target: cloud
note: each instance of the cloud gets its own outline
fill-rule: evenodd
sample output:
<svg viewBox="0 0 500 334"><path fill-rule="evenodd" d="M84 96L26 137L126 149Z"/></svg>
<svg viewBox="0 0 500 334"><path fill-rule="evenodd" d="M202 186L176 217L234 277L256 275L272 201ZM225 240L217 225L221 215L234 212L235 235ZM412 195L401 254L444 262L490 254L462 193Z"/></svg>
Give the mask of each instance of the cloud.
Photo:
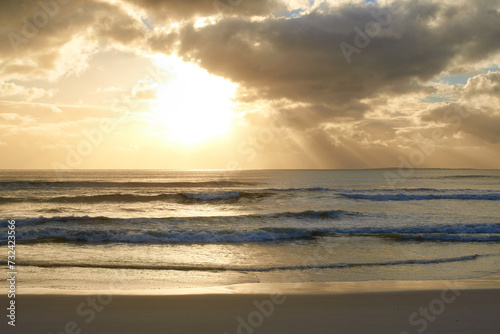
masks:
<svg viewBox="0 0 500 334"><path fill-rule="evenodd" d="M29 102L35 99L47 96L51 97L55 93L55 89L47 90L35 87L26 88L26 87L9 82L0 81L0 98L19 97Z"/></svg>
<svg viewBox="0 0 500 334"><path fill-rule="evenodd" d="M487 71L489 72L477 75L468 79L467 83L460 92L457 102L446 102L436 104L421 113L420 119L424 122L432 122L441 126L448 135L458 137L462 134L466 134L486 143L495 145L500 143L500 108L498 104L500 96L500 72ZM463 140L464 144L468 140Z"/></svg>
<svg viewBox="0 0 500 334"><path fill-rule="evenodd" d="M98 93L114 93L118 92L118 93L127 91L122 87L112 86L108 86L110 87L100 87L95 91Z"/></svg>
<svg viewBox="0 0 500 334"><path fill-rule="evenodd" d="M500 99L500 72L491 72L491 71L485 74L478 75L469 79L463 93L463 98L468 99L482 95L487 95L495 97Z"/></svg>
<svg viewBox="0 0 500 334"><path fill-rule="evenodd" d="M127 2L144 11L152 17L154 21L172 21L189 20L196 17L201 17L221 15L250 16L267 16L271 14L279 8L287 8L280 1L276 0L189 0L191 1L179 0L160 1L156 0L126 0Z"/></svg>
<svg viewBox="0 0 500 334"><path fill-rule="evenodd" d="M468 134L489 144L500 144L500 133L498 130L500 127L500 114L497 109L493 114L491 109L478 109L459 103L442 103L422 113L421 120L425 122L432 122L442 126L443 133L451 137L459 138L461 134ZM465 137L461 144L468 142Z"/></svg>
<svg viewBox="0 0 500 334"><path fill-rule="evenodd" d="M86 69L91 56L107 44L117 47L121 45L131 46L145 36L146 28L139 18L126 11L119 3L112 4L99 1L85 1L81 0L63 1L50 0L43 2L7 0L0 3L0 10L2 22L0 30L2 37L0 41L0 75L6 79L30 80L38 78L43 79L56 80L62 76L80 73Z"/></svg>
<svg viewBox="0 0 500 334"><path fill-rule="evenodd" d="M162 150L176 152L182 150L161 137L147 117L156 99L173 92L172 76L151 77L147 66L161 54L181 58L195 68L201 67L211 74L228 79L238 87L234 101L236 127L227 143L197 156L200 166L223 167L244 142L248 147L256 143L256 158L249 163L247 154L239 158L242 166L251 168L276 167L328 168L379 167L399 164L398 156L417 147L419 138L431 141L436 130L441 140L434 155L426 160L426 166L460 165L460 160L473 167L475 157L485 154L486 166L498 166L500 115L500 76L497 70L500 59L500 1L436 0L378 0L375 4L360 0L311 1L307 0L169 0L70 0L5 0L0 3L0 114L1 140L7 144L9 154L22 149L27 162L33 155L28 146L56 147L59 137L78 141L83 128L94 128L100 119L127 119L108 140L116 142L102 150L104 160L124 139L125 145L133 137L139 143L144 161ZM270 127L275 139L265 146L259 139ZM193 76L185 75L188 92L197 97ZM466 82L450 83L449 78L473 76ZM126 110L111 107L115 101L127 105ZM18 144L14 134L22 134L24 144ZM273 122L276 117L286 118L286 122ZM290 165L276 166L280 159ZM187 154L182 161L188 165ZM162 94L155 91L163 86Z"/></svg>
<svg viewBox="0 0 500 334"><path fill-rule="evenodd" d="M155 99L157 95L157 87L158 85L152 80L141 80L133 87L132 92L132 99L137 100L142 100Z"/></svg>
<svg viewBox="0 0 500 334"><path fill-rule="evenodd" d="M41 124L56 124L66 122L75 122L89 118L110 117L110 118L119 116L118 111L112 110L112 108L107 108L95 106L61 105L43 103L10 101L0 101L0 117L13 120L19 119L28 120L33 120ZM12 115L18 115L13 119ZM26 131L26 129L22 129L21 130Z"/></svg>
<svg viewBox="0 0 500 334"><path fill-rule="evenodd" d="M309 104L309 112L320 121L334 116L360 118L369 108L361 100L385 94L389 96L431 92L425 82L455 68L471 67L477 61L498 53L500 49L500 40L492 37L500 35L498 3L490 2L460 2L456 4L442 3L435 1L419 1L417 7L416 2L405 2L396 13L388 14L387 9L366 5L345 5L318 10L296 18L269 18L258 20L242 17L227 17L215 24L196 29L189 25L183 26L179 33L179 54L187 60L197 62L210 72L238 83L243 89L254 92L253 98L270 100L283 99ZM361 40L354 28L364 29L368 22L373 22L370 41L365 47L355 42ZM349 65L339 46L343 41L358 49L359 53L352 53L352 61ZM383 23L388 23L386 27L376 26L377 18Z"/></svg>

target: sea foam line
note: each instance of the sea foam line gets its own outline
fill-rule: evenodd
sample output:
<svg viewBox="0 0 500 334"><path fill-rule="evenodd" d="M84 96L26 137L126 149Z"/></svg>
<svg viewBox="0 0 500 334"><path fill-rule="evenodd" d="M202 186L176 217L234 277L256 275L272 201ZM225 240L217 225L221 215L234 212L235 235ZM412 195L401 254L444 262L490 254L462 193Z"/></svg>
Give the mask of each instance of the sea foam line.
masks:
<svg viewBox="0 0 500 334"><path fill-rule="evenodd" d="M188 271L228 271L251 272L264 272L281 271L304 270L339 269L361 267L384 266L413 265L420 265L472 261L484 256L498 256L498 254L475 254L467 256L449 258L429 259L412 259L397 261L380 262L350 263L339 263L319 265L272 266L266 267L219 266L196 266L174 265L158 265L136 264L108 264L86 263L39 263L33 262L17 263L18 266L31 266L45 268L65 268L69 267L84 268L119 269L144 270L165 270ZM0 261L0 265L6 265L6 261Z"/></svg>

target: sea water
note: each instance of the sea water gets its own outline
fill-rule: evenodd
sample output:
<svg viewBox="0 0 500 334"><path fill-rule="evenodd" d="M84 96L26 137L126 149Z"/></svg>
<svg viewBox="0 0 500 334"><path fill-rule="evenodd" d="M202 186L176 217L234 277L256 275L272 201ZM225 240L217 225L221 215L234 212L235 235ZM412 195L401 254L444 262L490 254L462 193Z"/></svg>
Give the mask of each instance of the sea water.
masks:
<svg viewBox="0 0 500 334"><path fill-rule="evenodd" d="M238 170L230 171L198 170L86 170L64 171L0 170L0 245L6 250L0 262L7 273L7 245L8 221L15 220L17 285L19 292L26 288L45 288L78 290L127 289L156 289L211 286L241 283L382 280L418 280L481 277L500 271L500 171L496 170Z"/></svg>

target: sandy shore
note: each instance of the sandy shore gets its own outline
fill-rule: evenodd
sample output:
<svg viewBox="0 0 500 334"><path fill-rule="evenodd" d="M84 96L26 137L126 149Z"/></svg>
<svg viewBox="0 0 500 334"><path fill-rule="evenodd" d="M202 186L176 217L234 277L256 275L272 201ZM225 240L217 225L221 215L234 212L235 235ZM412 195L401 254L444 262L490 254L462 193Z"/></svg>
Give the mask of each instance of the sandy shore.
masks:
<svg viewBox="0 0 500 334"><path fill-rule="evenodd" d="M500 286L498 275L482 279L454 281L390 281L284 284L250 284L201 289L150 291L123 291L119 294L74 292L70 294L54 294L49 291L26 291L16 297L16 327L7 325L8 318L3 315L0 333L66 333L70 334L93 333L245 333L395 333L472 333L477 334L500 333ZM7 296L1 296L1 305L8 305ZM3 307L4 313L9 312Z"/></svg>

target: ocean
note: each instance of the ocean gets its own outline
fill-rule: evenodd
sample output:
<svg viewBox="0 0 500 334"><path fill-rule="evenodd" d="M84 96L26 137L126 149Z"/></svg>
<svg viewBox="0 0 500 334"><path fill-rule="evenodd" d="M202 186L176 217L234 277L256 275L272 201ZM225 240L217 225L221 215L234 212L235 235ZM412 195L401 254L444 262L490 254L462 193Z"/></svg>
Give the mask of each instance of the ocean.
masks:
<svg viewBox="0 0 500 334"><path fill-rule="evenodd" d="M15 219L17 290L46 288L70 290L149 289L185 288L261 282L311 282L385 280L427 280L483 277L500 271L500 170L405 170L379 170L71 170L57 173L51 170L0 170L0 243L5 250L1 265L7 273L7 245L9 221Z"/></svg>

